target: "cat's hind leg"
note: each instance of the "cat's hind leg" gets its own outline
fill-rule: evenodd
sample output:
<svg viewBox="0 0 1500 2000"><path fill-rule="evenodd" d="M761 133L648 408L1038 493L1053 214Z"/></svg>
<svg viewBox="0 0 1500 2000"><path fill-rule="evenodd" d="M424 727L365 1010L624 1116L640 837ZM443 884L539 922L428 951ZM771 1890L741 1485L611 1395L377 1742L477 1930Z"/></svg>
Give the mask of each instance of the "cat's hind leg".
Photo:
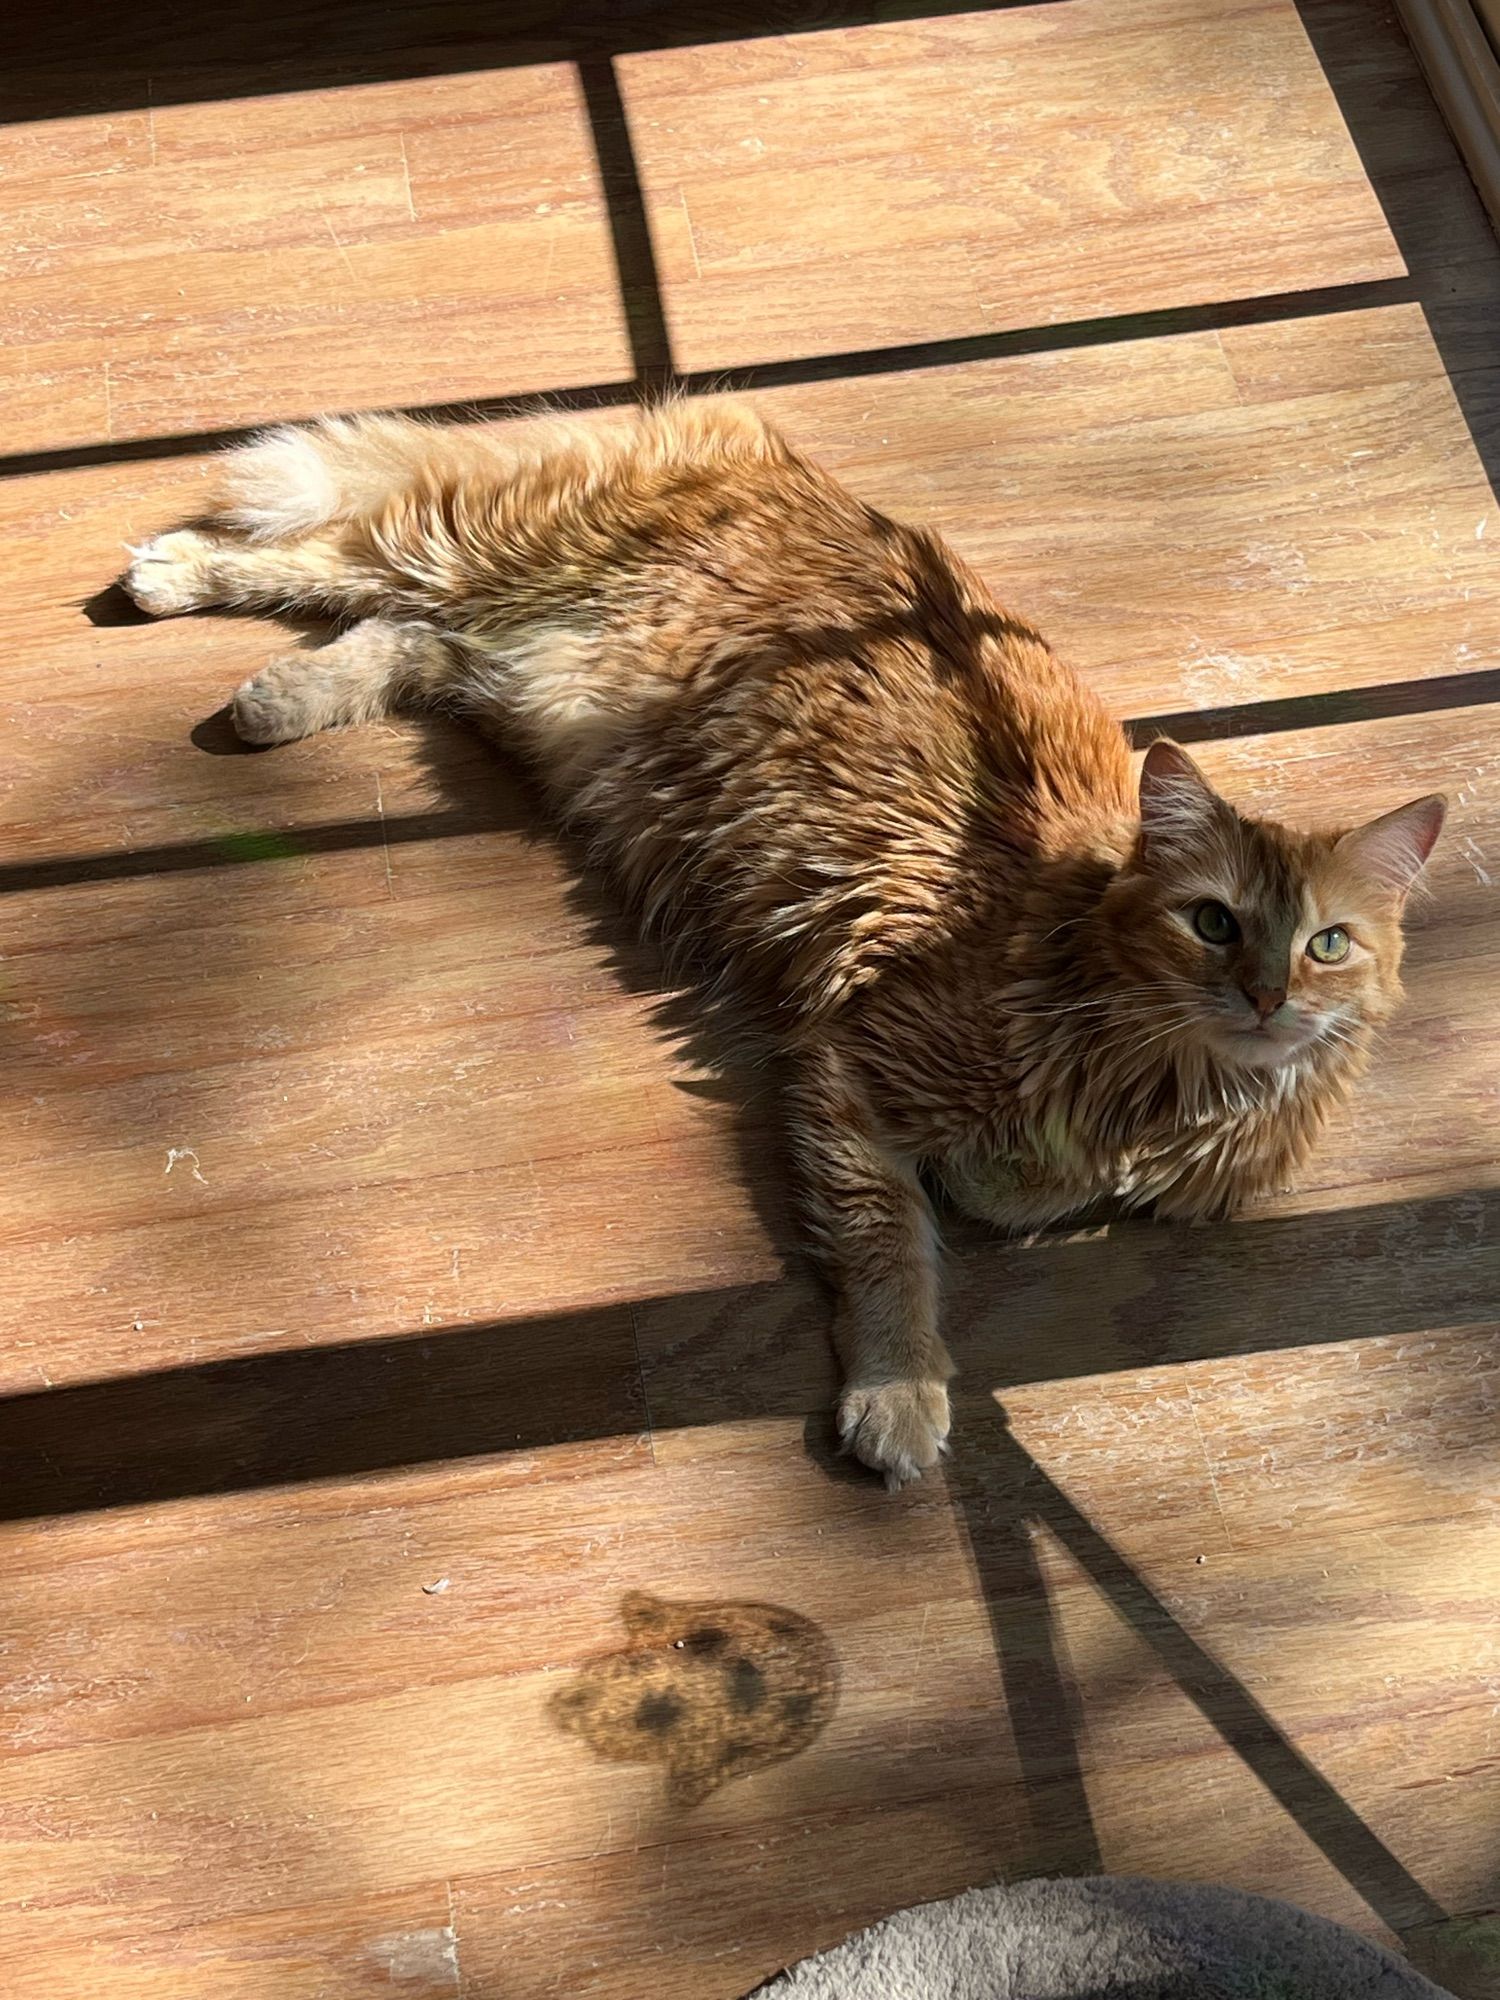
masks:
<svg viewBox="0 0 1500 2000"><path fill-rule="evenodd" d="M206 522L161 534L133 551L124 586L142 608L160 617L209 608L284 609L301 607L347 615L367 615L391 608L392 577L360 529L399 493L426 478L478 477L496 468L496 450L480 436L447 431L397 418L371 417L354 419L333 418L269 433L224 456Z"/></svg>
<svg viewBox="0 0 1500 2000"><path fill-rule="evenodd" d="M232 705L235 730L242 740L257 746L289 742L334 727L377 719L402 701L431 701L440 697L452 680L455 662L449 645L434 631L379 619L367 619L322 647L281 654L237 690Z"/></svg>
<svg viewBox="0 0 1500 2000"><path fill-rule="evenodd" d="M364 615L388 607L393 585L362 553L358 542L347 530L335 529L286 543L254 544L218 532L184 528L164 533L131 550L132 560L122 580L126 591L143 610L160 617L213 608L263 610L300 608L337 614Z"/></svg>

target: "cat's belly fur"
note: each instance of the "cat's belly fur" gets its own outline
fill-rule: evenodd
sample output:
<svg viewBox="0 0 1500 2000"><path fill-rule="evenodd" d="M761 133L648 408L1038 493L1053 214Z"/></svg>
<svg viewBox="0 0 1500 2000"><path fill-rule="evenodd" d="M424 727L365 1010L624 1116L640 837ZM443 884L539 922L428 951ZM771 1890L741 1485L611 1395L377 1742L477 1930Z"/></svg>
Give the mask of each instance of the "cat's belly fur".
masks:
<svg viewBox="0 0 1500 2000"><path fill-rule="evenodd" d="M1107 1202L1140 1208L1162 1200L1177 1215L1222 1212L1235 1202L1226 1189L1204 1202L1184 1198L1188 1177L1210 1160L1234 1168L1237 1150L1234 1128L1212 1128L1178 1134L1174 1143L1084 1154L1068 1146L1049 1144L1044 1134L1035 1148L1013 1147L985 1156L967 1155L931 1161L931 1169L953 1203L965 1213L1009 1232L1025 1233L1049 1226Z"/></svg>
<svg viewBox="0 0 1500 2000"><path fill-rule="evenodd" d="M1122 1159L1116 1172L1085 1173L1066 1170L1017 1153L1003 1153L986 1160L948 1160L934 1164L934 1174L949 1198L963 1213L1007 1231L1023 1233L1063 1220L1105 1200L1128 1198L1132 1190L1128 1163Z"/></svg>

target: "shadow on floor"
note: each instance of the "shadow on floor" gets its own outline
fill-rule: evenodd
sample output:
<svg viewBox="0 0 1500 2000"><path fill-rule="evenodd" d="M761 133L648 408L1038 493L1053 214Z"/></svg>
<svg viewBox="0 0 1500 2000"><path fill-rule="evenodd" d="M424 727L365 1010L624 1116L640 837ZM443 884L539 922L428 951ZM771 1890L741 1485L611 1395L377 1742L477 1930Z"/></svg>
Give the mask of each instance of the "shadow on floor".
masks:
<svg viewBox="0 0 1500 2000"><path fill-rule="evenodd" d="M671 1331L687 1322L725 1330L743 1322L744 1292L256 1355L0 1400L1 1513L16 1520L367 1475L428 1464L480 1461L586 1438L614 1438L646 1429L645 1393L667 1410L657 1424L714 1423L743 1413L745 1382L715 1400L713 1352L693 1356L686 1384L673 1375L684 1351L653 1339L653 1314ZM1101 1870L1078 1739L1075 1692L1055 1642L1053 1605L1034 1542L1040 1529L1054 1538L1310 1840L1392 1930L1441 1922L1445 1913L1244 1688L1184 1627L1008 1430L1003 1411L984 1388L958 1391L948 1489L966 1530L989 1616L1031 1819L1028 1847L1033 1873ZM759 1323L777 1312L806 1333L806 1299L764 1286ZM1386 1312L1381 1331L1432 1323L1438 1299ZM1452 1239L1450 1207L1437 1202L1420 1226L1429 1237ZM1080 1266L1068 1306L1081 1311L1101 1295ZM1296 1224L1309 1238L1343 1231L1347 1219L1327 1215ZM636 1341L644 1328L648 1364L644 1391ZM1224 1252L1242 1281L1231 1227ZM742 1310L727 1321L719 1308L732 1298ZM1177 1330L1168 1358L1181 1358L1183 1334ZM1287 1326L1287 1341L1306 1339L1306 1328ZM1096 1265L1108 1245L1085 1244ZM1483 1226L1494 1243L1496 1205ZM1492 1288L1493 1270L1473 1274Z"/></svg>
<svg viewBox="0 0 1500 2000"><path fill-rule="evenodd" d="M1047 1585L1037 1563L1033 1538L1044 1529L1058 1542L1131 1631L1147 1643L1176 1684L1340 1875L1393 1931L1443 1920L1443 1910L1230 1672L1176 1620L1163 1602L1010 1433L1002 1407L981 1392L960 1392L955 1404L954 1461L948 1481L962 1512L995 1639L1011 1724L1031 1799L1042 1808L1032 1821L1038 1872L1078 1874L1103 1872L1078 1750L1074 1689L1059 1662Z"/></svg>
<svg viewBox="0 0 1500 2000"><path fill-rule="evenodd" d="M164 0L149 38L105 0L61 0L13 27L0 49L0 124L292 92L307 92L548 63L605 63L634 53L968 13L1010 11L1042 0L833 0L720 0L710 9L637 0L528 0L477 7L471 0L421 0L421 4L395 9L380 0L280 0L269 6L234 0L206 10L191 0Z"/></svg>
<svg viewBox="0 0 1500 2000"><path fill-rule="evenodd" d="M1500 303L1490 271L1474 269L1474 260L1493 258L1494 238L1484 207L1462 168L1461 161L1389 0L1295 0L1302 24L1335 97L1366 174L1411 277L1412 296L1420 306L1493 491L1500 493L1500 378L1493 332Z"/></svg>

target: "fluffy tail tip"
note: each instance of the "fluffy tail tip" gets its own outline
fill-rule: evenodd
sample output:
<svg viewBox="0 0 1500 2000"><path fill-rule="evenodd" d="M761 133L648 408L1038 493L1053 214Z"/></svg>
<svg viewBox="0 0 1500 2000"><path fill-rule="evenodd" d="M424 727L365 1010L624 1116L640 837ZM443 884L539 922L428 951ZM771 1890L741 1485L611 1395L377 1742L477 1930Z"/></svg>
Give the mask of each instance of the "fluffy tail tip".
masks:
<svg viewBox="0 0 1500 2000"><path fill-rule="evenodd" d="M344 498L340 482L327 459L317 431L284 427L264 434L228 457L223 480L224 517L254 540L272 541L308 532L340 514Z"/></svg>

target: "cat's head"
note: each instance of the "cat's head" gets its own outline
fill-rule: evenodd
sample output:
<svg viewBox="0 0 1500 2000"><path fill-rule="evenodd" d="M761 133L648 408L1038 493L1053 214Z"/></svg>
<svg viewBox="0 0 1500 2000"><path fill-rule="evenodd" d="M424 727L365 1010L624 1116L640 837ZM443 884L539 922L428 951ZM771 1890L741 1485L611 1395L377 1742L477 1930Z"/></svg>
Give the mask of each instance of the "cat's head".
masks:
<svg viewBox="0 0 1500 2000"><path fill-rule="evenodd" d="M1215 792L1191 758L1178 745L1159 739L1146 752L1140 780L1140 830L1132 857L1105 902L1113 969L1137 996L1142 1032L1194 1043L1235 1067L1273 1070L1323 1045L1354 1040L1360 1028L1384 1020L1399 997L1403 905L1442 828L1446 801L1439 795L1426 796L1349 831L1307 834L1243 816Z"/></svg>

